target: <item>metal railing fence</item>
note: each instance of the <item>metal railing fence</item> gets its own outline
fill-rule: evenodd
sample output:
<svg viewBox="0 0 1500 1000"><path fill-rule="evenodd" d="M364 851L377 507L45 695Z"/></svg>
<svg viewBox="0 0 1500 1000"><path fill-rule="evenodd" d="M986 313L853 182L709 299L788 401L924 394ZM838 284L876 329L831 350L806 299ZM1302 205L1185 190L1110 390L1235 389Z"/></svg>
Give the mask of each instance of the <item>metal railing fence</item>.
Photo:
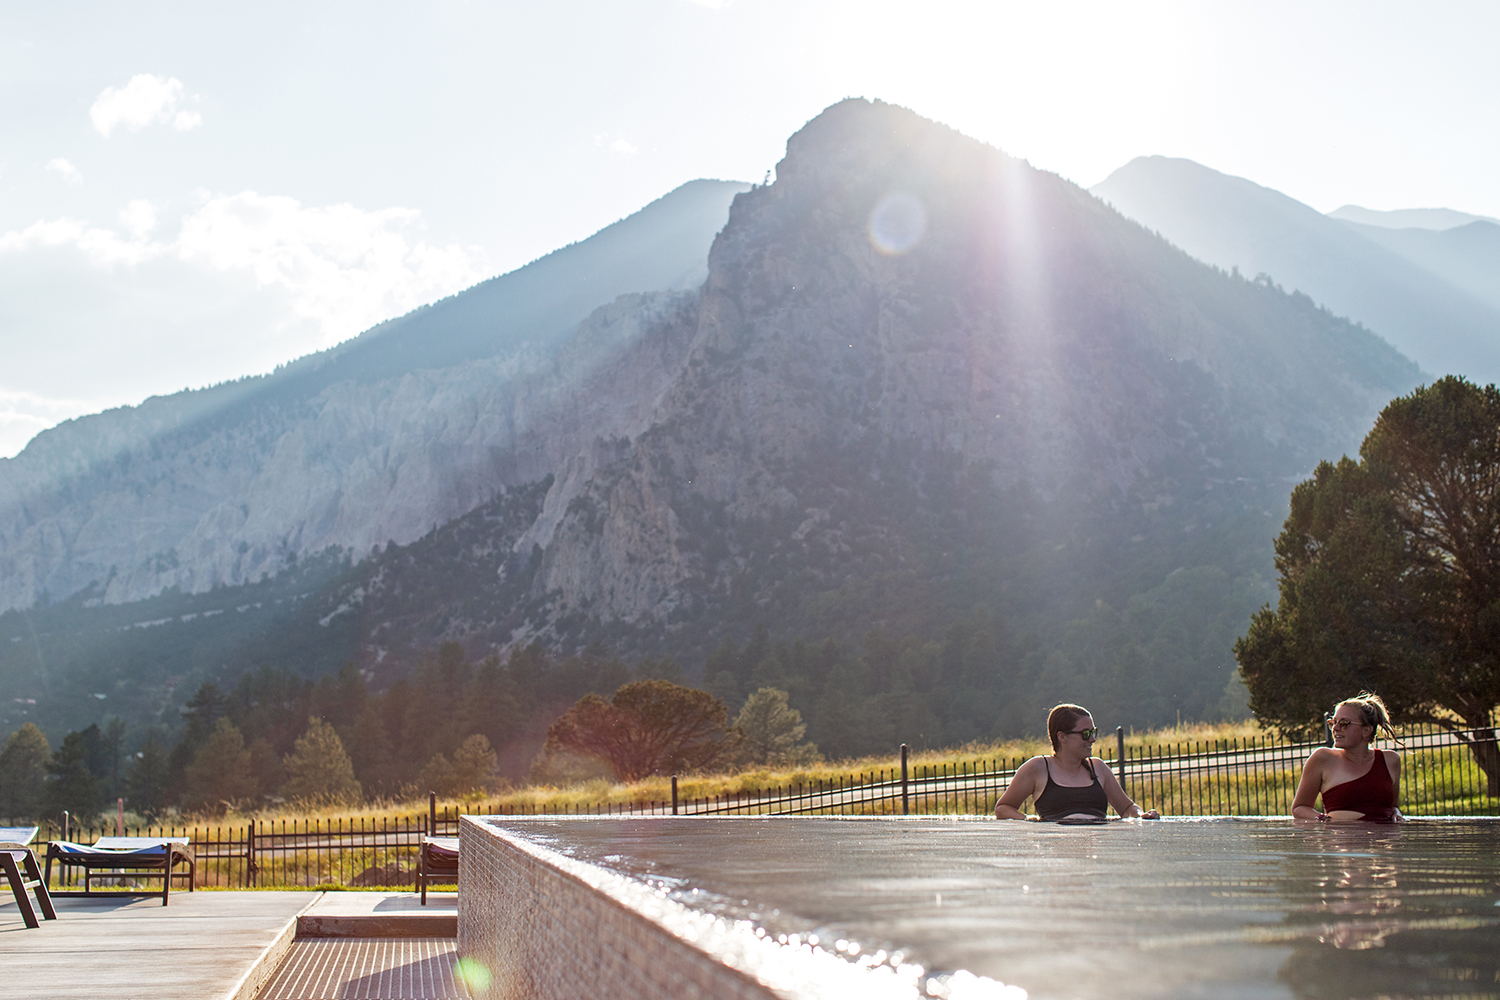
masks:
<svg viewBox="0 0 1500 1000"><path fill-rule="evenodd" d="M460 815L555 816L770 816L989 815L1023 759L1012 758L910 766L904 745L900 767L709 796L678 797L678 779L672 778L673 799L664 801L569 803L554 807L493 801L387 818L343 817L248 822L241 825L188 824L119 829L114 822L63 831L56 822L43 825L38 837L39 854L53 838L88 843L102 835L188 836L196 852L198 886L234 888L289 886L411 886L423 835L457 836ZM1288 815L1303 761L1320 743L1291 742L1268 737L1128 746L1120 734L1099 752L1142 808L1156 807L1165 815ZM1470 744L1495 744L1496 731L1408 727L1400 748L1385 740L1377 745L1402 750L1401 810L1408 815L1500 815L1500 799L1494 784L1476 763Z"/></svg>

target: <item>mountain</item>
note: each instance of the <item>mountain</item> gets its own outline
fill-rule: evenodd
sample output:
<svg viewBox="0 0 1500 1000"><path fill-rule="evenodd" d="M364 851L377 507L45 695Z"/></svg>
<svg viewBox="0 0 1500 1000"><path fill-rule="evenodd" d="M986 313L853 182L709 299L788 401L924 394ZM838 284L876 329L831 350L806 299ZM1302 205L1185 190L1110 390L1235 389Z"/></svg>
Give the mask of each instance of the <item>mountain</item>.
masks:
<svg viewBox="0 0 1500 1000"><path fill-rule="evenodd" d="M1369 240L1443 280L1500 314L1500 224L1483 219L1441 230L1416 227L1399 229L1345 222L1354 230Z"/></svg>
<svg viewBox="0 0 1500 1000"><path fill-rule="evenodd" d="M1375 237L1370 228L1331 218L1276 191L1210 169L1188 160L1154 156L1134 159L1091 190L1127 216L1156 231L1197 258L1227 270L1269 275L1276 282L1302 291L1337 314L1347 316L1370 327L1431 374L1459 374L1484 383L1500 380L1500 306L1477 294L1475 282L1441 264L1438 250L1426 254L1423 263ZM1457 240L1442 246L1462 255ZM1482 272L1488 266L1476 261L1472 268Z"/></svg>
<svg viewBox="0 0 1500 1000"><path fill-rule="evenodd" d="M506 478L497 456L547 412L548 386L581 372L598 359L576 353L561 359L557 349L595 309L627 293L696 288L705 277L708 248L742 183L694 181L584 241L264 376L174 395L64 423L37 436L16 458L0 459L0 610L80 595L110 604L138 600L175 588L190 594L264 579L332 546L367 554L374 545L407 542L487 501Z"/></svg>
<svg viewBox="0 0 1500 1000"><path fill-rule="evenodd" d="M1475 215L1446 208L1421 208L1384 211L1369 209L1354 205L1346 205L1328 213L1329 217L1356 224L1396 230L1409 229L1421 229L1437 231L1452 229L1479 221L1500 224L1500 219Z"/></svg>
<svg viewBox="0 0 1500 1000"><path fill-rule="evenodd" d="M1354 449L1383 404L1418 383L1420 370L1382 339L1299 295L1206 266L1072 184L899 107L853 99L831 107L790 138L774 183L739 192L708 254L706 280L690 291L637 289L591 312L570 335L435 369L327 372L337 358L291 367L311 388L268 403L237 400L44 493L45 504L15 492L7 538L31 539L33 593L56 578L51 601L0 615L0 679L58 726L107 710L170 721L191 685L267 665L312 674L351 659L380 685L405 675L424 650L454 639L476 657L536 642L568 652L599 644L634 657L670 657L733 705L763 684L788 689L826 752L856 753L897 738L930 743L1033 731L1045 706L1065 697L1102 705L1101 718L1139 726L1217 713L1232 681L1231 641L1272 592L1271 546L1293 485L1320 460ZM211 511L145 569L109 555L180 508ZM99 416L101 429L140 419L133 411ZM77 529L108 518L110 535Z"/></svg>

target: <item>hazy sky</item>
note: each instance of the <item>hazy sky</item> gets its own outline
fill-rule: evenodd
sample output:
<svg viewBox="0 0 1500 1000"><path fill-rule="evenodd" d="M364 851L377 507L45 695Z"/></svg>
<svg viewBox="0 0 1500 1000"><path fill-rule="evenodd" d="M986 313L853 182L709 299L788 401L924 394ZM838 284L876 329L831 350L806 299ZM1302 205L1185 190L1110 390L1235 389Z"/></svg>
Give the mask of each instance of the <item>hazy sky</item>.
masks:
<svg viewBox="0 0 1500 1000"><path fill-rule="evenodd" d="M14 455L35 432L67 417L266 370L585 236L697 176L759 181L781 156L787 136L832 102L861 95L906 106L1087 186L1139 154L1179 155L1278 189L1326 212L1348 202L1381 209L1440 206L1500 217L1500 3L883 3L876 0L641 0L482 2L71 3L0 4L0 456Z"/></svg>

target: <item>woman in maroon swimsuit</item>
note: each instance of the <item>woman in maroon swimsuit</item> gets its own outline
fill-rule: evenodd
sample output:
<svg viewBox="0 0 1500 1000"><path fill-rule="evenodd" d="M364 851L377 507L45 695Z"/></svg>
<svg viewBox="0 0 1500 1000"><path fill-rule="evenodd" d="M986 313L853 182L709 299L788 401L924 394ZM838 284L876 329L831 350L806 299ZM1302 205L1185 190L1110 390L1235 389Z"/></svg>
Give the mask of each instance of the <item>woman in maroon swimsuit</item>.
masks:
<svg viewBox="0 0 1500 1000"><path fill-rule="evenodd" d="M1380 697L1366 692L1340 703L1327 721L1333 732L1334 746L1316 749L1304 766L1292 809L1293 817L1301 820L1395 822L1403 820L1398 808L1401 761L1397 753L1370 746L1381 728L1394 738L1387 709ZM1321 813L1313 804L1321 793L1323 806Z"/></svg>

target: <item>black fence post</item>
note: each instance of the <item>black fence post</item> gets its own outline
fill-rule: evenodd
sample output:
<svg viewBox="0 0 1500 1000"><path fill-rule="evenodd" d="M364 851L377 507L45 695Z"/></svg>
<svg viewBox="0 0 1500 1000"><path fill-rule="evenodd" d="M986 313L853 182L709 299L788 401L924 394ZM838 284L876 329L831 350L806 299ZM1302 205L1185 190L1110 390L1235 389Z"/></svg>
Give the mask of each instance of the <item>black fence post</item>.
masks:
<svg viewBox="0 0 1500 1000"><path fill-rule="evenodd" d="M255 856L255 819L248 820L247 833L246 866L245 875L245 885L247 889L253 887L253 878L257 868Z"/></svg>
<svg viewBox="0 0 1500 1000"><path fill-rule="evenodd" d="M1125 784L1125 746L1123 730L1123 726L1117 726L1116 732L1117 752L1117 768L1119 772L1119 779L1122 789L1126 790L1127 795L1129 794Z"/></svg>
<svg viewBox="0 0 1500 1000"><path fill-rule="evenodd" d="M426 833L427 836L436 836L436 796L434 791L429 791L429 808L428 827Z"/></svg>
<svg viewBox="0 0 1500 1000"><path fill-rule="evenodd" d="M679 815L678 777L674 773L671 777L672 815Z"/></svg>
<svg viewBox="0 0 1500 1000"><path fill-rule="evenodd" d="M902 814L906 816L909 812L908 765L909 748L907 744L903 743L900 748L901 752L901 788Z"/></svg>

